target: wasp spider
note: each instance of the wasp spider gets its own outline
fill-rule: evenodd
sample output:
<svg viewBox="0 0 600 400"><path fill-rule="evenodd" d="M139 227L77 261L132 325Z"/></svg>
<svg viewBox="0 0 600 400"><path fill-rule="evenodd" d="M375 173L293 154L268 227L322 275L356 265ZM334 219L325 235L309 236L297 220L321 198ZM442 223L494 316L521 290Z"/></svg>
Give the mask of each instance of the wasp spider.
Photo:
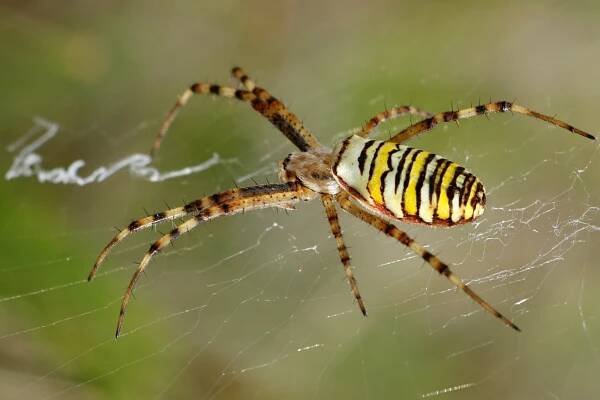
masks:
<svg viewBox="0 0 600 400"><path fill-rule="evenodd" d="M457 164L431 153L400 144L433 128L439 124L496 112L513 112L539 119L590 139L595 137L562 121L507 101L492 102L469 108L432 114L410 106L399 106L377 114L364 125L358 134L348 137L333 149L322 146L296 115L287 109L285 105L266 90L256 85L241 68L235 67L231 73L244 85L242 89L206 83L194 83L179 98L166 117L152 147L152 155L158 149L177 113L194 94L208 94L237 99L247 103L267 119L301 151L289 154L280 164L280 183L232 189L199 199L183 206L167 210L135 220L117 234L100 253L87 279L92 279L112 248L132 233L165 221L186 217L190 218L151 245L133 275L123 297L116 332L117 337L122 330L126 309L136 283L152 258L174 240L204 222L223 216L270 207L292 208L295 203L320 198L324 208L351 291L363 315L368 314L350 264L350 257L343 238L335 202L345 211L406 246L422 258L436 271L447 278L484 309L513 329L520 331L517 326L474 292L443 262L392 223L398 221L441 227L447 227L470 222L483 213L486 200L484 188L479 179ZM424 118L385 141L368 139L378 125L387 120L409 114Z"/></svg>

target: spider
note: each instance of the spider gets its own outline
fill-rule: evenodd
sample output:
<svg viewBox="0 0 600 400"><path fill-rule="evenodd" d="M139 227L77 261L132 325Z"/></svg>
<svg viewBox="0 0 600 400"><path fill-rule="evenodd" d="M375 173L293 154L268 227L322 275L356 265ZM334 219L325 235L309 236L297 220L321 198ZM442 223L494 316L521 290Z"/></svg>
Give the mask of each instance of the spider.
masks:
<svg viewBox="0 0 600 400"><path fill-rule="evenodd" d="M430 130L439 124L496 112L511 112L533 117L593 140L594 136L559 120L507 101L498 101L458 110L433 114L411 106L397 106L375 115L357 133L346 138L333 149L321 145L296 115L265 89L260 87L238 66L232 69L232 76L240 81L242 89L207 83L194 83L181 95L164 120L151 150L151 155L155 154L178 112L194 94L207 94L236 99L245 102L267 119L301 151L289 154L280 164L280 178L282 182L228 190L204 197L180 207L170 209L137 219L118 232L99 254L88 276L88 281L92 279L112 248L131 234L159 223L184 217L190 217L153 243L137 267L123 296L115 337L122 331L126 309L137 281L155 255L176 239L202 223L222 216L271 207L294 209L295 202L321 199L351 291L363 316L368 314L351 267L349 254L342 234L335 203L348 213L406 246L488 312L516 331L521 331L515 324L478 295L455 274L450 270L449 266L419 244L393 223L399 221L436 227L448 227L471 222L483 213L486 200L484 188L479 179L459 165L432 153L403 145L405 141ZM387 120L405 115L414 115L423 119L399 132L386 141L368 139L378 125Z"/></svg>

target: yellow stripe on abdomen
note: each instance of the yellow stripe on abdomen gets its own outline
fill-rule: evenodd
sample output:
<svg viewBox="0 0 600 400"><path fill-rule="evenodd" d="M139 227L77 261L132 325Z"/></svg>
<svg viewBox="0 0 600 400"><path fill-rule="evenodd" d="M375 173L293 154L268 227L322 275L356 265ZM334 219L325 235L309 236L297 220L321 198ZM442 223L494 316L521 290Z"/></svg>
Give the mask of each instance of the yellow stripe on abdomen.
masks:
<svg viewBox="0 0 600 400"><path fill-rule="evenodd" d="M472 203L473 198L475 197L478 180L475 177L475 180L472 185L470 189L470 192L466 201L464 213L464 218L468 220L472 218L474 213L474 211Z"/></svg>
<svg viewBox="0 0 600 400"><path fill-rule="evenodd" d="M420 174L425 172L424 170L425 166L425 162L430 153L423 151L418 154L411 166L410 172L410 176L408 184L404 193L404 211L409 215L417 215L417 199L416 186L419 179Z"/></svg>
<svg viewBox="0 0 600 400"><path fill-rule="evenodd" d="M384 204L381 185L381 177L388 169L388 161L390 152L397 149L398 145L394 143L388 142L383 144L378 153L376 159L372 160L373 166L373 172L368 182L367 188L371 197L376 204Z"/></svg>
<svg viewBox="0 0 600 400"><path fill-rule="evenodd" d="M437 207L437 217L441 219L446 220L450 217L450 210L451 206L447 194L446 190L454 177L455 171L458 166L456 163L450 163L442 179L438 202Z"/></svg>

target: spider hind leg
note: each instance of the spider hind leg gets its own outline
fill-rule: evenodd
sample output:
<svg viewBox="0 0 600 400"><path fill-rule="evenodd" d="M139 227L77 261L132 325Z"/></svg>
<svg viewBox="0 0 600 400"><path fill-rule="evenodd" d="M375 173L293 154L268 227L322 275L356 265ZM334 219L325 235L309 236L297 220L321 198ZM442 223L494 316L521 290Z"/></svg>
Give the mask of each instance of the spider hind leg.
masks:
<svg viewBox="0 0 600 400"><path fill-rule="evenodd" d="M502 321L507 326L517 331L522 331L516 325L479 296L456 275L451 271L448 265L417 243L403 231L392 224L387 222L381 218L374 215L370 214L353 204L345 194L341 194L337 198L342 208L354 216L390 237L397 240L417 254L435 270L440 274L443 275L452 283L466 294L486 311Z"/></svg>
<svg viewBox="0 0 600 400"><path fill-rule="evenodd" d="M340 259L342 263L346 277L350 285L351 290L363 315L367 317L367 312L362 297L358 288L358 284L354 276L350 262L350 257L346 246L344 242L342 231L340 226L337 212L334 203L333 196L329 194L322 194L321 197L332 233L335 239Z"/></svg>

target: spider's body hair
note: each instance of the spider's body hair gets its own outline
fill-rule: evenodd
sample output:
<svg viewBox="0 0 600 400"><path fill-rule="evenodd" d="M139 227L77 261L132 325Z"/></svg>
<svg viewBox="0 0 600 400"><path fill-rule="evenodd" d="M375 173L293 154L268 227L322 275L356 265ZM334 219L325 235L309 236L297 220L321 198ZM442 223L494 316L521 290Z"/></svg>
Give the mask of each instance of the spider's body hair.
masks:
<svg viewBox="0 0 600 400"><path fill-rule="evenodd" d="M354 135L345 140L335 149L336 158L332 173L339 185L368 209L386 217L414 223L421 223L437 226L449 226L469 222L483 213L485 204L485 193L482 183L473 175L457 164L432 153L385 141L370 140Z"/></svg>

